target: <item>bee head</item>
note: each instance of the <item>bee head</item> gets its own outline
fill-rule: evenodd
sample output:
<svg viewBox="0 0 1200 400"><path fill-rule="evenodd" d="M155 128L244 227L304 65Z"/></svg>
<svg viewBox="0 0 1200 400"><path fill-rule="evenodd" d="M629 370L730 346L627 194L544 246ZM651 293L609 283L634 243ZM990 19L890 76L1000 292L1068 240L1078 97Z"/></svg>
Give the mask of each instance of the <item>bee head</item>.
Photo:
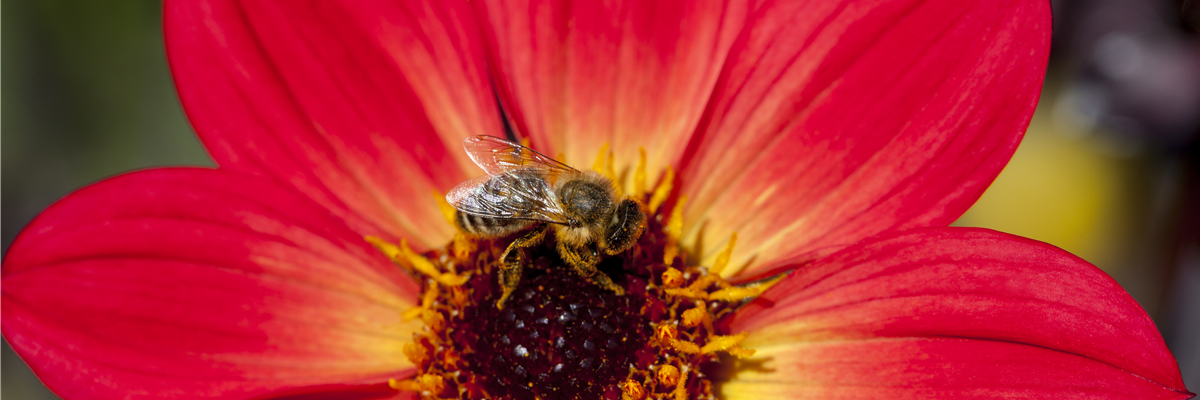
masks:
<svg viewBox="0 0 1200 400"><path fill-rule="evenodd" d="M558 192L563 208L572 219L583 225L595 225L613 212L614 205L609 190L596 183L581 179L566 182Z"/></svg>
<svg viewBox="0 0 1200 400"><path fill-rule="evenodd" d="M640 238L646 227L646 216L640 204L634 200L628 198L621 201L617 206L606 229L607 236L605 241L606 251L610 255L618 253L628 249Z"/></svg>

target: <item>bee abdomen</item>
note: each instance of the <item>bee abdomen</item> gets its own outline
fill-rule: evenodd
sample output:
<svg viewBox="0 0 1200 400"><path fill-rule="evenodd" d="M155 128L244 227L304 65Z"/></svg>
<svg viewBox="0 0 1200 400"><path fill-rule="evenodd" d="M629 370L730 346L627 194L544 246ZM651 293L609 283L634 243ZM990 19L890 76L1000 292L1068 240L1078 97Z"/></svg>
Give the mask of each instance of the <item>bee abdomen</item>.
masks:
<svg viewBox="0 0 1200 400"><path fill-rule="evenodd" d="M486 237L495 237L507 235L525 229L531 225L531 221L520 219L492 218L467 213L460 211L456 211L456 224L459 229L464 232L475 236Z"/></svg>

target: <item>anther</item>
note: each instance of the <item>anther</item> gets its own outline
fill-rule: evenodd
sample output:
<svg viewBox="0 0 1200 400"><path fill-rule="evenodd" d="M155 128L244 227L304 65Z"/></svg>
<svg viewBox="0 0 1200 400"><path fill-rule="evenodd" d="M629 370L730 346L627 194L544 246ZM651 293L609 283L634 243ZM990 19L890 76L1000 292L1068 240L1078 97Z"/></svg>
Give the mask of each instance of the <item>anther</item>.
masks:
<svg viewBox="0 0 1200 400"><path fill-rule="evenodd" d="M421 302L420 304L402 312L402 321L407 322L419 317L425 320L427 312L431 309L439 294L437 282L432 280L429 283L429 288L423 293Z"/></svg>
<svg viewBox="0 0 1200 400"><path fill-rule="evenodd" d="M632 379L627 379L621 386L623 391L622 400L641 400L646 398L647 394L643 386L638 382Z"/></svg>
<svg viewBox="0 0 1200 400"><path fill-rule="evenodd" d="M452 253L455 258L460 261L466 261L470 254L474 253L477 249L475 242L465 235L460 232L457 232L452 240Z"/></svg>
<svg viewBox="0 0 1200 400"><path fill-rule="evenodd" d="M655 336L656 339L665 344L669 344L678 340L678 332L674 325L668 324L661 324L656 327Z"/></svg>
<svg viewBox="0 0 1200 400"><path fill-rule="evenodd" d="M700 347L693 343L679 339L678 331L674 325L670 324L660 324L656 329L655 336L658 341L663 344L671 347L683 353L690 354L696 354L700 353Z"/></svg>
<svg viewBox="0 0 1200 400"><path fill-rule="evenodd" d="M438 396L444 392L446 387L442 376L434 374L423 374L412 379L401 380L389 379L389 386L394 389L406 391L412 391L421 393L427 396Z"/></svg>
<svg viewBox="0 0 1200 400"><path fill-rule="evenodd" d="M701 348L701 353L709 354L739 346L741 342L745 340L749 333L747 332L743 332L735 335L715 336L710 338L707 344Z"/></svg>
<svg viewBox="0 0 1200 400"><path fill-rule="evenodd" d="M425 308L421 314L421 318L425 325L434 332L439 332L443 330L445 326L445 318L441 313L429 308Z"/></svg>
<svg viewBox="0 0 1200 400"><path fill-rule="evenodd" d="M672 289L681 287L685 281L682 272L674 268L669 268L661 276L663 285L665 288Z"/></svg>
<svg viewBox="0 0 1200 400"><path fill-rule="evenodd" d="M467 290L462 286L455 286L450 288L450 301L456 308L460 308L465 307L469 303L470 299L470 295Z"/></svg>
<svg viewBox="0 0 1200 400"><path fill-rule="evenodd" d="M407 244L406 240L402 239L399 247L380 238L372 236L367 236L363 238L386 255L390 259L400 265L417 271L430 277L447 286L459 286L467 281L469 275L458 275L448 272L444 273L439 271L429 259L413 251Z"/></svg>
<svg viewBox="0 0 1200 400"><path fill-rule="evenodd" d="M696 307L683 312L681 316L681 324L687 327L694 327L703 325L709 334L713 333L712 317L708 312L703 301L696 301Z"/></svg>
<svg viewBox="0 0 1200 400"><path fill-rule="evenodd" d="M413 363L414 366L420 367L430 360L427 348L422 344L414 342L408 342L403 345L402 352L409 361Z"/></svg>
<svg viewBox="0 0 1200 400"><path fill-rule="evenodd" d="M680 373L679 369L672 365L661 365L657 370L656 377L658 383L664 386L672 387L676 386L680 379Z"/></svg>

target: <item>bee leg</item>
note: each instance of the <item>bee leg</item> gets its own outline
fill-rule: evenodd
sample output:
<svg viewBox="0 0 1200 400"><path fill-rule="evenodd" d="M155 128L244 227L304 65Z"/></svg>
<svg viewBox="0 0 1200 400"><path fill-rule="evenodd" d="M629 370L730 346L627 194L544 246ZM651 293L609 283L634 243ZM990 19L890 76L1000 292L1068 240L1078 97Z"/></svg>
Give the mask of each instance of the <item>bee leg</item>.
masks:
<svg viewBox="0 0 1200 400"><path fill-rule="evenodd" d="M612 291L619 295L624 295L624 289L613 282L610 277L599 271L596 267L600 260L600 256L593 246L572 246L561 241L557 245L560 254L565 262L573 267L576 273L583 277L604 288Z"/></svg>
<svg viewBox="0 0 1200 400"><path fill-rule="evenodd" d="M524 261L524 248L538 245L545 237L546 228L541 226L513 241L500 257L499 282L503 293L497 303L497 308L502 309L504 303L520 282Z"/></svg>

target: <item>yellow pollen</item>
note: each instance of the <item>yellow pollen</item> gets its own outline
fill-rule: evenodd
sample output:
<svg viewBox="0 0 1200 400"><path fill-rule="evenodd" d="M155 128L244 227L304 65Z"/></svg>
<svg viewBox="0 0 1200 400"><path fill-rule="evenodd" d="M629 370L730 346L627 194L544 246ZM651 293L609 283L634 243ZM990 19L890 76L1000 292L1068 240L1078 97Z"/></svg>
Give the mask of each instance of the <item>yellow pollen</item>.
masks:
<svg viewBox="0 0 1200 400"><path fill-rule="evenodd" d="M446 387L442 376L434 374L423 374L413 379L409 379L400 381L393 379L389 379L389 386L394 389L419 392L427 396L436 396L442 393Z"/></svg>
<svg viewBox="0 0 1200 400"><path fill-rule="evenodd" d="M422 296L421 304L404 311L402 314L403 321L407 322L419 317L420 317L427 323L425 315L427 310L431 309L439 293L436 281L429 281L429 288Z"/></svg>
<svg viewBox="0 0 1200 400"><path fill-rule="evenodd" d="M656 377L659 383L665 386L674 386L679 383L680 375L679 369L672 365L660 365L656 373Z"/></svg>
<svg viewBox="0 0 1200 400"><path fill-rule="evenodd" d="M739 345L743 341L745 340L749 333L747 332L743 332L733 335L714 336L710 338L707 344L701 348L700 352L707 354L725 350Z"/></svg>
<svg viewBox="0 0 1200 400"><path fill-rule="evenodd" d="M621 387L623 391L622 400L641 400L645 398L647 394L643 386L638 382L632 379L627 379Z"/></svg>
<svg viewBox="0 0 1200 400"><path fill-rule="evenodd" d="M452 240L452 246L451 251L455 258L459 260L465 260L469 255L477 250L477 244L467 236L461 232L457 232Z"/></svg>
<svg viewBox="0 0 1200 400"><path fill-rule="evenodd" d="M753 283L738 287L728 287L711 293L707 296L710 300L729 301L738 301L759 296L768 289L781 280L784 276L783 275L761 282Z"/></svg>
<svg viewBox="0 0 1200 400"><path fill-rule="evenodd" d="M710 269L710 273L718 275L725 269L728 264L737 241L737 233L733 232L725 248L718 256Z"/></svg>
<svg viewBox="0 0 1200 400"><path fill-rule="evenodd" d="M402 352L414 365L421 365L430 359L425 347L414 342L408 342L403 345Z"/></svg>
<svg viewBox="0 0 1200 400"><path fill-rule="evenodd" d="M688 198L684 194L675 205L669 218L665 231L667 238L667 242L664 248L664 264L669 266L673 264L676 257L679 254L678 241L682 231L683 221L682 210Z"/></svg>
<svg viewBox="0 0 1200 400"><path fill-rule="evenodd" d="M674 393L675 400L687 400L687 393L686 388L687 374L689 371L689 367L685 364L680 372L680 376L675 388Z"/></svg>
<svg viewBox="0 0 1200 400"><path fill-rule="evenodd" d="M593 166L593 169L615 183L618 182L614 167L615 156L613 152L611 152L608 144L606 142L602 147ZM621 191L621 186L619 183L617 186L619 194Z"/></svg>
<svg viewBox="0 0 1200 400"><path fill-rule="evenodd" d="M673 289L667 289L666 292L671 295L698 299L709 299L710 295L707 291L710 286L715 283L722 288L728 288L733 286L718 275L710 273L697 278L692 284L685 288Z"/></svg>
<svg viewBox="0 0 1200 400"><path fill-rule="evenodd" d="M665 202L672 192L675 173L672 167L668 166L662 179L652 195L648 206L651 214L655 214L660 206Z"/></svg>
<svg viewBox="0 0 1200 400"><path fill-rule="evenodd" d="M646 193L646 153L644 147L639 147L639 161L636 167L634 175L634 196L640 199L644 197Z"/></svg>
<svg viewBox="0 0 1200 400"><path fill-rule="evenodd" d="M672 325L668 324L661 324L656 329L655 337L661 342L668 343L674 341L678 339L678 332L676 328Z"/></svg>
<svg viewBox="0 0 1200 400"><path fill-rule="evenodd" d="M683 312L681 316L681 324L687 327L693 327L703 325L710 335L714 333L713 321L711 316L708 312L704 302L702 301L696 301L696 307Z"/></svg>
<svg viewBox="0 0 1200 400"><path fill-rule="evenodd" d="M524 137L520 139L520 144L528 148L531 147L531 142L529 137Z"/></svg>
<svg viewBox="0 0 1200 400"><path fill-rule="evenodd" d="M458 286L466 282L469 278L469 274L463 275L458 275L451 272L440 272L429 259L411 250L403 238L399 247L380 238L366 235L365 240L382 252L394 262L404 267L414 270L430 277L442 284L449 286Z"/></svg>
<svg viewBox="0 0 1200 400"><path fill-rule="evenodd" d="M663 286L668 289L680 288L684 282L682 272L674 268L668 268L668 270L663 273L661 278L663 282Z"/></svg>

